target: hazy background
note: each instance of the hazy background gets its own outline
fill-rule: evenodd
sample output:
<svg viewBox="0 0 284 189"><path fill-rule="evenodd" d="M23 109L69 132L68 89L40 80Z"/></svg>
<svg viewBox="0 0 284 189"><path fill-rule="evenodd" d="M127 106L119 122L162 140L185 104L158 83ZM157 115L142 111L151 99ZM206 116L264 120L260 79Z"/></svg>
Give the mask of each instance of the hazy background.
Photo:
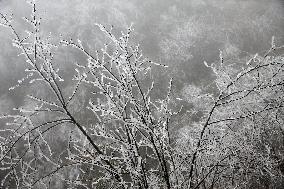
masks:
<svg viewBox="0 0 284 189"><path fill-rule="evenodd" d="M141 44L145 56L157 62L169 65L170 69L155 70L155 78L159 83L158 87L162 89L168 84L166 78L173 77L175 82L175 96L182 97L182 89L190 84L203 87L209 85L212 79L211 71L204 66L203 62L213 63L219 60L219 49L223 51L224 56L228 63L242 64L253 54L257 52L262 53L270 47L271 36L275 36L277 45L283 45L284 39L284 1L268 0L38 0L39 10L40 15L43 19L42 24L43 31L47 33L51 32L56 42L60 34L65 38L79 38L94 50L98 48L105 40L94 24L99 23L109 26L114 25L116 32L126 29L132 22L135 30L133 41ZM14 91L7 90L24 76L24 66L25 62L22 58L17 56L18 52L11 44L11 36L8 30L2 27L0 33L0 115L10 110L12 106L21 106L24 102L24 95L32 90L40 90L34 86L22 87ZM22 0L0 0L0 12L5 13L14 13L14 23L18 31L22 34L28 27L21 17L30 15L30 7ZM64 70L63 72L72 74L71 68L74 62L86 61L72 51L58 51L57 61Z"/></svg>

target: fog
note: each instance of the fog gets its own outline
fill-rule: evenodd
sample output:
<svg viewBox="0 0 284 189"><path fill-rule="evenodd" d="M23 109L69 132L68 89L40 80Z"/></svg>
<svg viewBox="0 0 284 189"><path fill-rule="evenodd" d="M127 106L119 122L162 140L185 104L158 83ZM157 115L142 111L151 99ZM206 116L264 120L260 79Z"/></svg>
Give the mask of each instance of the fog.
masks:
<svg viewBox="0 0 284 189"><path fill-rule="evenodd" d="M168 188L174 186L169 183L172 172L166 169L175 167L173 157L169 158L174 152L183 178L181 189L188 181L190 186L195 178L198 187L210 173L214 171L212 187L221 162L229 157L239 156L237 161L228 160L229 175L237 170L244 175L240 162L244 159L249 168L247 173L266 175L274 182L273 174L268 170L277 171L277 182L282 182L284 173L283 146L283 130L280 126L283 112L283 71L283 48L269 48L284 45L284 1L270 0L36 0L36 12L41 19L40 36L50 36L50 41L59 46L49 51L49 43L41 39L28 45L19 42L22 46L13 45L13 36L8 27L0 27L0 105L1 155L0 180L11 177L5 184L17 185L17 172L7 176L6 164L12 166L23 178L23 185L30 168L33 172L32 163L27 163L27 170L25 174L25 163L29 162L30 154L34 152L35 164L35 172L39 173L40 180L31 179L33 184L45 179L44 173L51 172L53 168L60 169L61 163L72 160L72 150L82 145L77 157L97 160L108 168L101 169L122 184L121 178L128 180L128 172L122 173L123 166L130 164L127 158L133 155L133 165L138 164L129 169L136 175L139 165L144 173L143 164L147 165L145 170L154 175L152 184L161 169ZM21 40L25 38L28 32L35 29L22 18L31 16L32 8L23 0L0 0L0 13L13 20L12 25ZM80 171L76 168L66 168L60 177L56 177L48 182L56 188L67 188L66 178L73 180L80 172L84 180L86 175L83 169L89 170L89 165L83 163ZM130 27L134 29L129 42L121 40L111 40L100 29L97 24L102 24L116 36L120 36ZM139 43L145 57L153 61L137 61L139 52L129 48ZM92 168L88 174L93 187L93 178L100 176L100 172ZM60 45L62 39L78 42L79 46L72 44ZM194 167L199 157L201 172ZM42 145L48 155L41 159L44 152L40 152ZM110 43L110 47L103 52L104 43ZM269 153L275 150L277 146L279 153L274 156ZM89 145L95 150L94 154L88 151ZM47 156L57 162L51 165ZM149 62L151 69L142 67ZM143 178L148 189L146 173ZM41 166L36 165L41 161L47 163ZM115 168L117 162L122 162L120 167ZM266 159L258 158L261 152ZM34 151L29 152L34 141ZM157 164L158 172L152 171ZM156 85L151 89L152 79ZM265 56L268 49L276 50L270 52ZM94 59L97 50L101 53ZM38 75L27 75L29 71ZM91 67L83 68L88 62ZM12 156L17 163L14 167ZM253 132L245 127L253 127ZM222 154L230 154L223 159ZM232 182L231 186L235 185L233 175ZM252 66L248 60L255 61ZM35 70L24 71L30 67ZM270 134L265 133L268 126ZM186 161L192 156L191 163ZM204 159L202 153L208 153ZM10 125L17 125L16 130ZM105 54L117 52L110 56ZM226 178L223 183L226 189ZM35 57L33 62L30 54ZM260 113L259 119L254 118ZM137 153L133 153L135 146ZM59 68L58 72L53 68Z"/></svg>
<svg viewBox="0 0 284 189"><path fill-rule="evenodd" d="M99 49L105 38L99 33L95 23L103 24L108 27L112 25L117 33L125 29L132 24L135 30L132 42L140 43L145 55L154 61L168 65L169 69L157 71L155 80L160 83L161 89L168 84L163 79L173 77L175 82L177 97L183 88L189 84L194 84L198 86L205 86L209 84L212 78L211 71L204 66L203 62L213 63L218 60L221 49L227 62L241 64L250 56L257 52L262 53L269 48L271 37L275 36L276 44L283 44L284 36L283 1L251 0L149 0L142 1L136 0L53 0L46 1L38 0L39 13L42 18L42 31L53 36L55 42L61 34L63 38L79 38L88 44L92 50ZM0 78L1 84L0 89L1 99L1 113L9 110L9 106L19 106L23 104L23 95L27 92L28 88L22 87L14 91L8 91L24 74L23 68L25 63L22 58L17 56L18 52L11 44L11 35L6 28L0 28L1 43L0 56ZM0 12L8 14L13 14L14 24L17 30L23 35L28 26L21 18L30 14L30 7L26 5L25 0L1 0L0 5ZM74 62L86 61L70 51L58 55L57 62L65 69L65 73L69 73L68 68Z"/></svg>

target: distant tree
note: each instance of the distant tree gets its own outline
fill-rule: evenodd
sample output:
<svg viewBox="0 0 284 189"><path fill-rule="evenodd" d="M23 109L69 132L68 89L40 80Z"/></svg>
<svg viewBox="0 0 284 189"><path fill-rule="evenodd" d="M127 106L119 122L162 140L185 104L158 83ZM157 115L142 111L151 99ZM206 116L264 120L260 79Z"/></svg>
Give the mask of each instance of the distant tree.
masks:
<svg viewBox="0 0 284 189"><path fill-rule="evenodd" d="M283 80L283 56L271 56L272 51L278 48L273 41L270 49L267 54L254 56L240 69L231 65L226 65L221 52L219 64L204 64L212 70L216 77L214 83L218 91L217 95L196 86L186 86L183 91L183 99L193 105L193 110L188 112L188 116L199 112L199 119L187 127L182 128L176 136L172 131L173 119L182 109L176 105L172 89L173 81L169 78L169 85L162 99L158 99L151 94L155 87L150 70L153 66L166 67L144 58L138 44L134 45L130 40L132 27L118 36L114 34L112 27L108 29L104 25L96 24L108 39L100 51L94 51L81 40L63 39L55 45L50 36L44 36L40 29L41 20L38 16L35 1L29 1L32 8L31 18L24 18L32 26L23 37L17 32L8 16L0 13L2 25L11 30L14 36L13 45L18 49L26 64L26 76L10 89L17 91L19 87L30 86L24 104L9 114L0 116L7 123L0 130L0 171L2 188L234 188L245 188L248 184L262 186L267 183L269 188L277 178L282 179L281 172L283 168ZM86 61L75 64L72 79L60 67L55 55L62 47L73 48L86 57Z"/></svg>

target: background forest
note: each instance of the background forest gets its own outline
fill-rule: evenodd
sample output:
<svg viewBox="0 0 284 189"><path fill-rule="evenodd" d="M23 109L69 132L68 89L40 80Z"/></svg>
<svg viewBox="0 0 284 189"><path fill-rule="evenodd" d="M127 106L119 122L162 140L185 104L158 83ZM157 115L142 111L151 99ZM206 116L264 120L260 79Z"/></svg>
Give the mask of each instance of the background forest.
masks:
<svg viewBox="0 0 284 189"><path fill-rule="evenodd" d="M0 112L1 116L0 141L0 181L3 188L270 188L284 188L284 142L283 81L284 4L280 1L250 0L141 0L62 0L36 1L36 5L27 3L23 0L0 0L1 22L3 26L0 30ZM13 19L10 23L11 12Z"/></svg>

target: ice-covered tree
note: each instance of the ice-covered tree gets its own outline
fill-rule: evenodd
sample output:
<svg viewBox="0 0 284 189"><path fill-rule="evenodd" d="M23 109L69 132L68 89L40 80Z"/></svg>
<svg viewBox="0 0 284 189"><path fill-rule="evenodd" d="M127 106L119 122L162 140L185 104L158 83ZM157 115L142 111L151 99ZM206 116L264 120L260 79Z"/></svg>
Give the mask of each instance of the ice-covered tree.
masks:
<svg viewBox="0 0 284 189"><path fill-rule="evenodd" d="M271 49L265 54L252 56L248 61L241 64L228 64L220 51L220 62L204 65L215 74L214 90L194 85L184 87L181 97L177 99L173 89L174 82L171 78L162 98L158 99L153 92L156 84L153 80L152 67L166 69L164 65L156 63L144 57L139 46L131 42L132 26L118 35L114 28L96 24L107 40L100 50L94 49L88 42L77 39L62 39L58 42L41 30L41 20L38 13L35 1L29 1L32 8L32 15L25 19L29 26L25 33L17 31L10 16L1 13L1 24L13 33L13 45L18 49L19 55L24 61L26 75L9 89L16 93L25 86L27 94L21 106L1 116L1 123L7 123L0 129L0 169L1 187L6 188L244 188L248 185L274 187L273 183L282 179L283 165L283 79L283 56L274 54L274 49L279 49L272 40ZM177 100L189 103L193 106L183 116L196 116L195 120L188 123L189 127L184 127L176 132L171 128L183 120L176 120L178 113L185 111L175 104ZM72 74L60 64L60 52L69 49L85 60L73 65Z"/></svg>

